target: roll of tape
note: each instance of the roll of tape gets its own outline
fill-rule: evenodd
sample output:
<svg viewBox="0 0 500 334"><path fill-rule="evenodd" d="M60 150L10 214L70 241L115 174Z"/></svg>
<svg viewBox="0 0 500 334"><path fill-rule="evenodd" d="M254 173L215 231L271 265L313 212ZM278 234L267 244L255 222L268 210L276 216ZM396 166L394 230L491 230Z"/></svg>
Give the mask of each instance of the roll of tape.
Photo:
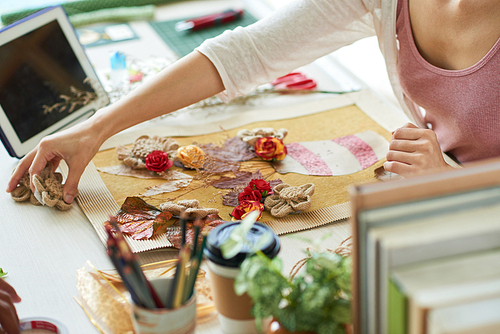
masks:
<svg viewBox="0 0 500 334"><path fill-rule="evenodd" d="M63 324L58 321L54 319L47 318L41 317L34 317L28 318L20 319L20 328L21 332L25 331L34 330L44 330L48 332L59 334L67 334L69 333L67 329Z"/></svg>

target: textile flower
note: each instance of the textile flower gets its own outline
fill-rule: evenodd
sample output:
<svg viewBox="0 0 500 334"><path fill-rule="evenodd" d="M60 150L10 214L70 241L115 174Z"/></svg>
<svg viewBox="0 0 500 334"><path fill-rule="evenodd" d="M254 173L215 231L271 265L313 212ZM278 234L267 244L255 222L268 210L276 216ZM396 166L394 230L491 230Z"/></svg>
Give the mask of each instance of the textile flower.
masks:
<svg viewBox="0 0 500 334"><path fill-rule="evenodd" d="M287 154L287 150L283 143L280 139L273 137L265 137L257 140L254 148L257 155L263 159L267 161L280 161L284 159Z"/></svg>
<svg viewBox="0 0 500 334"><path fill-rule="evenodd" d="M145 163L145 167L149 170L154 172L161 173L173 166L173 162L169 159L168 153L162 151L156 150L150 153L146 156Z"/></svg>
<svg viewBox="0 0 500 334"><path fill-rule="evenodd" d="M266 197L268 195L272 192L272 189L270 183L262 179L253 179L248 183L247 188L248 188L259 191L262 197Z"/></svg>
<svg viewBox="0 0 500 334"><path fill-rule="evenodd" d="M230 215L231 216L233 221L237 221L242 219L251 212L257 210L259 211L259 215L257 219L255 220L259 220L262 216L262 212L264 211L264 204L263 204L258 201L242 201L244 202L240 202L238 206L234 209Z"/></svg>
<svg viewBox="0 0 500 334"><path fill-rule="evenodd" d="M308 183L298 187L283 183L275 186L273 189L273 195L266 197L264 204L266 209L269 210L272 216L280 218L292 213L298 213L304 211L309 210L312 204L311 197L314 193L315 189L315 185L311 183Z"/></svg>
<svg viewBox="0 0 500 334"><path fill-rule="evenodd" d="M199 168L203 167L205 160L205 153L202 149L195 145L189 145L178 148L177 153L177 157L184 166L188 168Z"/></svg>
<svg viewBox="0 0 500 334"><path fill-rule="evenodd" d="M131 149L120 145L115 148L118 156L118 160L122 161L125 165L130 167L135 170L146 169L145 162L146 157L153 151L162 151L167 153L171 156L174 155L179 147L179 144L172 138L167 138L156 136L149 137L147 134L136 139Z"/></svg>
<svg viewBox="0 0 500 334"><path fill-rule="evenodd" d="M260 191L258 190L252 190L252 188L248 187L246 187L242 192L238 194L238 199L239 203L240 203L244 201L256 201L260 202L262 200L262 196Z"/></svg>

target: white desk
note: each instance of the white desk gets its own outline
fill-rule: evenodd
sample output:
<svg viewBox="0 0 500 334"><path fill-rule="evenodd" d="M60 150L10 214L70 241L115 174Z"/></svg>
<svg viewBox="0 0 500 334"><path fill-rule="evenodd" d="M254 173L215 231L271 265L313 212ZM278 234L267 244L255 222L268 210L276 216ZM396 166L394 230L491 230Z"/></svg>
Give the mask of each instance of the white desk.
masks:
<svg viewBox="0 0 500 334"><path fill-rule="evenodd" d="M74 206L70 211L62 212L46 207L34 206L28 203L15 203L8 194L2 191L1 198L2 207L0 241L0 267L9 273L5 281L14 286L23 301L16 305L20 318L35 317L48 317L58 320L68 327L70 333L99 333L73 298L78 295L76 284L76 270L84 266L88 259L98 268L103 269L112 268L105 252L105 248L85 216L78 206ZM324 247L334 248L351 233L346 221L300 233L303 238L318 239L327 232L333 232L332 237L323 243ZM305 256L301 251L309 245L290 236L284 236L280 238L282 245L281 256L284 262L285 272L289 272L296 261ZM17 160L9 157L5 150L0 150L0 183L6 185ZM146 261L155 261L172 257L174 252L170 250L163 250L140 256ZM208 330L199 333L219 333L216 320L204 325Z"/></svg>
<svg viewBox="0 0 500 334"><path fill-rule="evenodd" d="M2 205L0 220L0 267L9 273L5 280L14 286L23 300L17 307L20 318L33 317L47 317L57 319L68 327L70 333L98 333L78 304L72 298L78 294L76 286L76 270L82 267L88 259L99 269L112 268L103 245L80 208L76 206L65 213L45 207L34 206L28 203L16 203L3 191L0 196ZM166 51L161 41L154 35L147 34L149 24L139 22L130 24L139 33L142 40L155 45L155 49L142 49L132 44L122 43L87 50L91 60L98 69L108 66L108 48L119 48L126 52L132 52L139 57L148 57L156 54L160 56ZM332 237L322 243L325 248L336 248L339 243L351 233L347 222L343 222L300 233L301 237L317 240L327 232L332 232ZM302 250L309 245L288 235L280 238L282 245L281 257L284 261L285 272L289 271L296 261L303 257ZM0 184L6 185L18 160L8 156L4 149L0 149ZM170 250L161 250L140 256L143 261L148 262L172 257L174 253ZM206 324L203 333L219 333L216 319L214 323ZM180 9L180 4L174 4L169 15ZM216 1L219 6L225 6L228 1ZM392 119L393 124L404 122ZM361 101L364 96L356 95ZM159 19L165 19L162 13ZM201 12L205 10L197 7Z"/></svg>

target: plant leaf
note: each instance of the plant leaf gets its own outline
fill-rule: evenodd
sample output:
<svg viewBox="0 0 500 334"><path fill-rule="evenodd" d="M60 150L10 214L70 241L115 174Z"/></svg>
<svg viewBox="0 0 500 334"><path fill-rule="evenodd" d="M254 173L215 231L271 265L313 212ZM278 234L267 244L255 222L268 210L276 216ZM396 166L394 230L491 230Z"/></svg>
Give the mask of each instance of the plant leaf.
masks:
<svg viewBox="0 0 500 334"><path fill-rule="evenodd" d="M0 267L0 278L1 278L7 275L8 273L3 271L2 267L1 269Z"/></svg>
<svg viewBox="0 0 500 334"><path fill-rule="evenodd" d="M220 247L222 254L225 259L229 259L237 255L241 251L243 247L246 242L246 236L253 226L260 213L257 211L252 211L245 216L241 223L234 228L229 237Z"/></svg>

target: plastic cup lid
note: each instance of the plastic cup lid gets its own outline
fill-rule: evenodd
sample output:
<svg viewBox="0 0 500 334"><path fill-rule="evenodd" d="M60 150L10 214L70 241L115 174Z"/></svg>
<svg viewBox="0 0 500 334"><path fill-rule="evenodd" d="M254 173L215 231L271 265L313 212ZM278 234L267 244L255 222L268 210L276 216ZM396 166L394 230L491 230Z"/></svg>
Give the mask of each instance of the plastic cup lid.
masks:
<svg viewBox="0 0 500 334"><path fill-rule="evenodd" d="M239 222L229 222L218 226L208 234L206 246L204 253L208 260L220 265L230 267L238 267L245 259L249 253L253 253L253 251L248 245L244 245L241 251L235 256L229 259L223 259L220 247L228 238L234 228L240 224ZM265 244L261 245L260 250L267 256L272 259L279 253L280 247L279 238L270 227L261 223L255 223L252 228L246 236L247 240L254 244L256 244L262 237L266 237L269 240Z"/></svg>

